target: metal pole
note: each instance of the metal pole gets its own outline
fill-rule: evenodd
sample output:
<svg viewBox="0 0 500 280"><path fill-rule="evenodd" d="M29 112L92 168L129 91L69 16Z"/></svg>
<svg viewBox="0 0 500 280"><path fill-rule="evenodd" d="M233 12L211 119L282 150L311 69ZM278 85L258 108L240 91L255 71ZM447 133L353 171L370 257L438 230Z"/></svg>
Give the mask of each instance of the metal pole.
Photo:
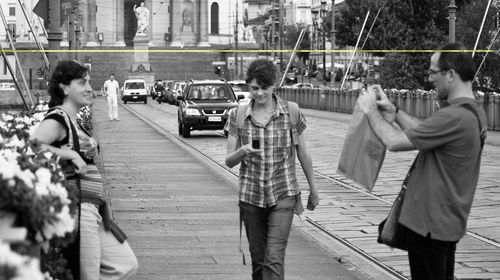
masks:
<svg viewBox="0 0 500 280"><path fill-rule="evenodd" d="M477 69L475 74L473 80L474 81L480 70L484 63L487 56L489 52L486 52L478 68ZM490 44L488 48L488 51L491 50L491 49L493 45L496 40L496 39L499 34L500 30L500 28L498 28L493 39Z"/></svg>
<svg viewBox="0 0 500 280"><path fill-rule="evenodd" d="M38 39L38 35L33 28L31 23L29 19L25 10L26 8L24 4L25 3L21 3L21 0L18 0L19 3L22 11L29 27L32 33L36 44L41 52L40 52L44 61L47 70L48 68L49 70L49 62L47 57L44 51L43 46L39 40ZM44 31L45 30L43 27L43 26L41 23L41 25ZM40 20L38 16L37 15L39 21Z"/></svg>
<svg viewBox="0 0 500 280"><path fill-rule="evenodd" d="M19 93L24 105L27 111L28 110L29 112L30 109L23 95L19 84L16 78L15 73L11 66L9 61L8 60L2 45L0 42L0 51L4 59L5 64L7 67L12 77L16 87Z"/></svg>
<svg viewBox="0 0 500 280"><path fill-rule="evenodd" d="M74 48L73 48L75 51L74 55L74 59L78 61L79 59L79 54L78 50L80 49L81 33L81 22L82 18L80 16L80 9L79 2L81 1L75 1L73 10L74 12L73 20L74 38Z"/></svg>
<svg viewBox="0 0 500 280"><path fill-rule="evenodd" d="M486 10L484 14L480 29L475 43L474 48L472 55L472 57L474 57L477 46L483 29L486 18L487 15L491 4L491 0L489 0L488 4L486 8Z"/></svg>
<svg viewBox="0 0 500 280"><path fill-rule="evenodd" d="M49 49L56 51L49 53L50 68L51 66L52 70L56 65L59 58L59 52L57 52L60 48L60 43L62 40L62 33L60 27L60 4L61 6L60 0L52 0L48 1L49 9L49 28L48 35Z"/></svg>
<svg viewBox="0 0 500 280"><path fill-rule="evenodd" d="M450 5L448 7L449 18L448 16L449 24L449 43L451 43L455 42L455 31L456 13L457 7L454 0L450 0Z"/></svg>
<svg viewBox="0 0 500 280"><path fill-rule="evenodd" d="M236 78L239 78L239 74L238 59L238 50L239 46L238 45L239 27L239 23L238 2L240 0L237 0L236 5L236 15L235 34L235 48L234 59L236 74Z"/></svg>
<svg viewBox="0 0 500 280"><path fill-rule="evenodd" d="M335 53L333 52L336 48L336 41L335 43L336 38L335 19L336 8L335 7L335 0L332 0L331 22L331 24L332 22L330 34L331 32L331 51L332 49L331 56L331 81L332 88L334 87L335 83Z"/></svg>
<svg viewBox="0 0 500 280"><path fill-rule="evenodd" d="M368 11L363 24L359 35L357 41L354 52L352 54L349 62L348 67L346 70L346 72L344 75L343 79L340 89L341 91L343 87L347 77L350 70L351 65L358 47L359 42L361 38L361 36L363 32L368 18L370 13L370 11Z"/></svg>
<svg viewBox="0 0 500 280"><path fill-rule="evenodd" d="M285 78L295 54L301 43L303 39L305 33L305 29L304 28L302 29L293 51L286 68L284 72L281 80L279 86L280 87L283 85Z"/></svg>
<svg viewBox="0 0 500 280"><path fill-rule="evenodd" d="M366 43L370 35L375 23L378 18L379 14L381 10L381 8L380 8L377 13L372 23L365 39L360 49L361 50L363 50Z"/></svg>
<svg viewBox="0 0 500 280"><path fill-rule="evenodd" d="M32 106L36 105L33 102L26 80L19 58L17 55L16 49L10 32L8 29L7 21L3 12L3 10L0 5L0 15L2 19L3 25L4 23L6 33L11 47L13 51L14 59L15 57L15 62L19 68L19 72L21 76L26 92L27 95ZM11 72L12 78L15 80L16 73L15 72ZM19 86L18 89L22 97L22 92ZM16 86L18 86L17 82L16 80ZM2 47L2 52L4 52L3 49ZM7 62L9 61L5 60L7 64ZM23 103L24 101L24 96L23 98Z"/></svg>
<svg viewBox="0 0 500 280"><path fill-rule="evenodd" d="M323 76L323 85L326 85L326 43L325 30L321 30L323 42Z"/></svg>
<svg viewBox="0 0 500 280"><path fill-rule="evenodd" d="M284 21L284 7L283 0L279 0L279 32L280 50L283 50L284 33L283 29ZM280 54L280 70L283 70L283 51L281 51Z"/></svg>

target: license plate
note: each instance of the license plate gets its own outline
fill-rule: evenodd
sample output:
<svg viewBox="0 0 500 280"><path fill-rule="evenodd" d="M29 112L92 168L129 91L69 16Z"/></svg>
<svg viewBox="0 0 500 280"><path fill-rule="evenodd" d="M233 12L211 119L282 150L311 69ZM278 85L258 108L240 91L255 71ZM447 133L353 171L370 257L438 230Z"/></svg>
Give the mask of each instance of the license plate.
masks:
<svg viewBox="0 0 500 280"><path fill-rule="evenodd" d="M133 96L133 99L137 99L138 97L137 96Z"/></svg>
<svg viewBox="0 0 500 280"><path fill-rule="evenodd" d="M208 117L208 121L211 122L221 122L222 118L221 120L221 117Z"/></svg>

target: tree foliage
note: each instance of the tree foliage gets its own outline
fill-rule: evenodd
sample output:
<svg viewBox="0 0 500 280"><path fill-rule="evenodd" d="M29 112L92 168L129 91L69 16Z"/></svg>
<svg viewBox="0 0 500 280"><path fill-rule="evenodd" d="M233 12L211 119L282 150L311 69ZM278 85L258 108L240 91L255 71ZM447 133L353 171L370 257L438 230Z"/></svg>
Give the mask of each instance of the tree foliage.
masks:
<svg viewBox="0 0 500 280"><path fill-rule="evenodd" d="M366 50L411 50L434 49L447 41L447 14L446 7L450 3L446 1L424 0L346 0L346 6L341 10L338 23L337 42L340 46L354 46L362 26L366 13L370 11L370 16L368 20L361 40L365 38L378 10L380 9L379 17L375 23L364 48ZM377 54L386 57L381 63L379 70L382 84L387 87L398 88L429 88L424 70L428 69L429 55L425 53L381 53Z"/></svg>
<svg viewBox="0 0 500 280"><path fill-rule="evenodd" d="M380 15L376 22L364 48L366 50L430 50L435 49L448 41L448 10L449 0L346 0L346 4L340 11L336 21L337 32L336 43L340 46L354 46L362 26L367 11L372 12L362 35L361 43L367 34L376 13L380 8ZM377 53L385 58L378 69L381 75L381 82L385 87L402 88L429 88L426 72L429 64L430 53ZM488 0L456 0L455 3L458 7L456 25L456 40L463 43L468 48L472 49L479 31ZM482 84L479 86L500 87L500 72L497 67L500 63L500 58L498 54L489 53L480 74L479 81L492 81L487 85ZM495 31L495 21L498 7L491 5L478 46L478 49L487 49ZM477 53L476 62L478 66L485 53ZM493 49L500 49L500 38L497 38L497 42Z"/></svg>
<svg viewBox="0 0 500 280"><path fill-rule="evenodd" d="M463 6L457 13L457 26L456 28L457 40L464 43L469 49L473 49L480 30L481 23L489 1L483 0L481 1L471 1ZM478 82L477 86L481 88L500 88L500 72L498 70L500 63L500 55L489 52L485 61L478 74ZM496 32L496 16L499 8L493 5L489 9L481 35L477 47L478 50L486 50L490 45ZM478 51L475 55L476 66L478 67L486 53ZM492 49L500 50L500 37L497 37Z"/></svg>
<svg viewBox="0 0 500 280"><path fill-rule="evenodd" d="M303 25L290 25L286 26L285 43L284 43L287 49L293 49L299 37L301 30L305 27L305 33L302 41L297 50L311 50L310 30ZM297 52L297 57L303 61L309 58L309 52Z"/></svg>

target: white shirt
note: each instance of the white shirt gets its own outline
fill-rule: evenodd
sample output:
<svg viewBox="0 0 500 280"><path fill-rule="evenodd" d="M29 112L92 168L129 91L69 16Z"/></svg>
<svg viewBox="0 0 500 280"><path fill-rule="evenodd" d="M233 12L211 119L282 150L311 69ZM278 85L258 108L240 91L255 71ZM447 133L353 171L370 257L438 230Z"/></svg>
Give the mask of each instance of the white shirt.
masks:
<svg viewBox="0 0 500 280"><path fill-rule="evenodd" d="M112 81L108 79L104 84L103 86L107 94L109 95L113 94L117 94L118 92L119 87L119 83L115 80Z"/></svg>

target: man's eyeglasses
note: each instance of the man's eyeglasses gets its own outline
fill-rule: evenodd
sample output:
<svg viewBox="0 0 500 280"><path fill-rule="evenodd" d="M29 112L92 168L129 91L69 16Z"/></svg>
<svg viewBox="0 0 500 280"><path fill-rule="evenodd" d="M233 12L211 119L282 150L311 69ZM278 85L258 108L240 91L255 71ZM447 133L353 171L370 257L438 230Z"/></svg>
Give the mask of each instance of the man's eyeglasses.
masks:
<svg viewBox="0 0 500 280"><path fill-rule="evenodd" d="M437 70L429 69L428 71L428 75L433 75L438 73L442 73L443 72L448 70L442 70L444 69Z"/></svg>

